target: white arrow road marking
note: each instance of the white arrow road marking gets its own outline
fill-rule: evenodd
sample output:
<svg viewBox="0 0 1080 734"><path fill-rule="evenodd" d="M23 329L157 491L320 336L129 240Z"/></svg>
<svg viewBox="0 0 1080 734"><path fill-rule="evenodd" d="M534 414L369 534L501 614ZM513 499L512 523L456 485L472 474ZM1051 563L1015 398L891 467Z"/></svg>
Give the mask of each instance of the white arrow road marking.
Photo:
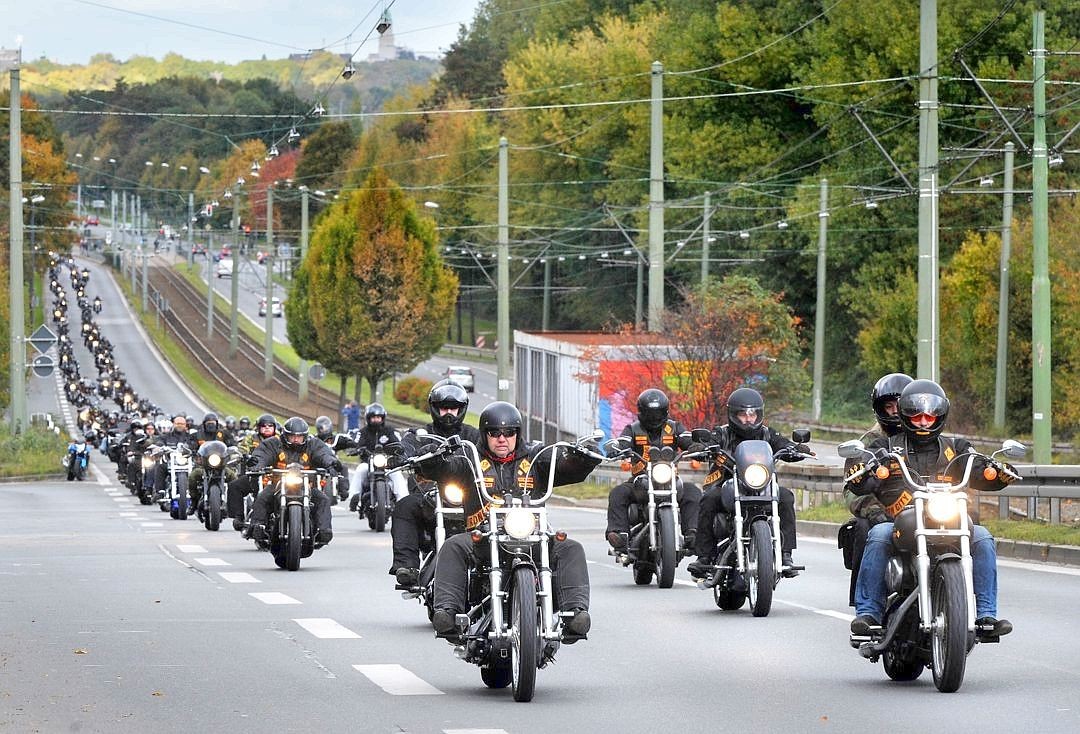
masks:
<svg viewBox="0 0 1080 734"><path fill-rule="evenodd" d="M222 579L230 583L261 583L261 581L250 574L245 572L218 572Z"/></svg>
<svg viewBox="0 0 1080 734"><path fill-rule="evenodd" d="M408 670L397 664L376 664L374 665L353 665L353 668L361 673L378 686L391 695L443 695L442 691L432 686Z"/></svg>
<svg viewBox="0 0 1080 734"><path fill-rule="evenodd" d="M360 636L331 619L327 618L305 618L303 619L294 619L294 621L316 637L324 639L360 639Z"/></svg>
<svg viewBox="0 0 1080 734"><path fill-rule="evenodd" d="M266 592L262 593L256 592L249 592L250 596L269 605L278 605L301 604L300 601L280 592Z"/></svg>

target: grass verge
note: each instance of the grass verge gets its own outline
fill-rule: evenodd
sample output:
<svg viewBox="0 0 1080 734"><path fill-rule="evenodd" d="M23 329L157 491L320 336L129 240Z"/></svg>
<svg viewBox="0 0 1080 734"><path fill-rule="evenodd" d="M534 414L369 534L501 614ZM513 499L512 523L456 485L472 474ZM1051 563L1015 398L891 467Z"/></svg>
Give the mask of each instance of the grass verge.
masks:
<svg viewBox="0 0 1080 734"><path fill-rule="evenodd" d="M33 427L20 434L12 434L7 426L2 426L0 430L0 455L18 458L0 463L0 478L53 475L64 472L62 463L66 453L68 442L65 437L45 428Z"/></svg>

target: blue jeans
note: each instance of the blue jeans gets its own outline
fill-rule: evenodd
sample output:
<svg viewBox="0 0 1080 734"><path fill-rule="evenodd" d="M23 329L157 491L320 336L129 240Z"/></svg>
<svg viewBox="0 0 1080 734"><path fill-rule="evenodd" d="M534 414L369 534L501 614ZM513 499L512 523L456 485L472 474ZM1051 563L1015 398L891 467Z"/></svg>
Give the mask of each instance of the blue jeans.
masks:
<svg viewBox="0 0 1080 734"><path fill-rule="evenodd" d="M855 606L857 615L870 615L878 621L882 621L887 592L885 578L885 569L890 554L893 523L885 522L872 526L868 536L855 590ZM972 528L971 552L973 568L973 583L976 600L976 618L997 617L996 545L988 530L976 524Z"/></svg>

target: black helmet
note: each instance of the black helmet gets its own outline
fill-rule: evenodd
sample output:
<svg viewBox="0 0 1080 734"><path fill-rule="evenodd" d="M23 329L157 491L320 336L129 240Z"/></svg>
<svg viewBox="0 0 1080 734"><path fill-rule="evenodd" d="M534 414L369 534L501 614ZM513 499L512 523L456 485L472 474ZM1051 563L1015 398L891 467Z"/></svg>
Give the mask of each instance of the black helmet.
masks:
<svg viewBox="0 0 1080 734"><path fill-rule="evenodd" d="M233 415L228 415L225 420L225 429L232 431L236 429L236 419Z"/></svg>
<svg viewBox="0 0 1080 734"><path fill-rule="evenodd" d="M379 403L375 402L367 406L364 414L365 418L365 422L370 428L373 424L373 418L379 417L377 425L385 425L387 414L385 407Z"/></svg>
<svg viewBox="0 0 1080 734"><path fill-rule="evenodd" d="M880 378L876 383L871 393L872 406L878 422L885 434L889 436L898 434L902 429L899 413L890 416L884 409L887 402L898 400L903 390L913 381L911 377L902 373L891 373Z"/></svg>
<svg viewBox="0 0 1080 734"><path fill-rule="evenodd" d="M638 396L637 403L638 417L641 424L646 430L654 431L661 427L668 418L669 410L669 401L666 395L659 389L651 388L645 390Z"/></svg>
<svg viewBox="0 0 1080 734"><path fill-rule="evenodd" d="M237 425L240 430L249 430L251 425L250 417L246 416L242 416L238 421Z"/></svg>
<svg viewBox="0 0 1080 734"><path fill-rule="evenodd" d="M727 401L728 424L737 436L743 439L752 439L759 435L759 430L763 424L764 418L764 402L760 393L752 388L743 387L732 392ZM743 423L739 418L740 412L754 410L754 420L749 423Z"/></svg>
<svg viewBox="0 0 1080 734"><path fill-rule="evenodd" d="M218 416L214 412L210 412L205 414L202 420L203 429L209 431L216 431L218 427Z"/></svg>
<svg viewBox="0 0 1080 734"><path fill-rule="evenodd" d="M446 429L454 429L462 423L469 404L468 393L459 385L444 379L434 384L430 390L428 398L429 412L435 426ZM453 413L440 414L440 409L453 408Z"/></svg>
<svg viewBox="0 0 1080 734"><path fill-rule="evenodd" d="M323 440L327 440L333 436L333 424L330 418L324 414L316 418L315 425L317 437Z"/></svg>
<svg viewBox="0 0 1080 734"><path fill-rule="evenodd" d="M497 401L488 405L480 414L479 423L480 431L486 435L489 430L504 429L514 429L519 435L522 425L522 417L520 411L513 405L507 402Z"/></svg>
<svg viewBox="0 0 1080 734"><path fill-rule="evenodd" d="M950 403L942 388L935 381L920 379L912 382L901 392L898 403L901 424L906 432L917 441L927 441L936 437L943 430L949 411ZM927 415L935 420L930 426L918 425L912 421L920 415Z"/></svg>
<svg viewBox="0 0 1080 734"><path fill-rule="evenodd" d="M299 417L295 416L288 419L283 426L282 436L282 440L285 445L294 448L301 448L307 443L309 426L306 421Z"/></svg>
<svg viewBox="0 0 1080 734"><path fill-rule="evenodd" d="M277 430L277 423L275 418L270 414L262 414L257 418L256 427L257 430L269 425L274 428L275 434Z"/></svg>

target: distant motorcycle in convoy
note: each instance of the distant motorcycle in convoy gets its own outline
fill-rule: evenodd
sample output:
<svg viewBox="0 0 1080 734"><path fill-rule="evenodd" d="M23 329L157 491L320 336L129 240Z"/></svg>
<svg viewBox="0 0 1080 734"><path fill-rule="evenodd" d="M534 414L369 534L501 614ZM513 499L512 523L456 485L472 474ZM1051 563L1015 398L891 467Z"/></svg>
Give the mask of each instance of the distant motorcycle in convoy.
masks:
<svg viewBox="0 0 1080 734"><path fill-rule="evenodd" d="M164 497L159 499L160 509L164 512L168 512L173 519L186 520L190 511L188 489L190 472L192 468L192 451L186 444L179 444L174 447L156 446L150 451L157 460L166 462L168 473Z"/></svg>
<svg viewBox="0 0 1080 734"><path fill-rule="evenodd" d="M791 436L796 445L784 447L774 452L769 442L762 440L747 440L739 443L733 454L713 445L708 451L715 457L718 453L726 457L725 468L729 475L722 486L732 488L735 508L731 514L718 513L714 525L714 536L719 539L714 556L716 560L707 577L699 582L699 588L712 588L716 605L725 611L739 610L747 601L754 617L764 617L770 613L774 589L782 576L782 553L778 506L779 492L775 464L776 460L799 460L814 456L799 450L798 446L810 441L810 430L797 428ZM712 443L712 432L706 429L695 429L692 433L693 440L705 444ZM803 566L791 566L790 570L803 571Z"/></svg>
<svg viewBox="0 0 1080 734"><path fill-rule="evenodd" d="M644 506L634 500L629 507L630 529L625 551L609 550L609 555L613 555L620 564L633 567L635 584L650 585L655 576L659 588L672 588L676 569L681 559L690 554L694 549L684 547L677 495L682 482L677 469L679 461L699 458L703 453L684 453L678 456L673 446L656 447L649 446L641 457L647 466L635 479L635 494L641 492L648 498ZM627 459L637 457L628 437L619 437L607 442L608 457Z"/></svg>
<svg viewBox="0 0 1080 734"><path fill-rule="evenodd" d="M571 448L601 460L606 458L585 447L603 436L598 431L572 443L560 442L546 446L532 461L532 467L545 452L552 452L548 476L536 478L546 482L546 490L538 498L520 490L494 498L482 480L479 455L473 444L452 437L442 450L452 451L463 447L474 466L474 475L481 478L477 486L482 502L488 509L487 519L472 532L475 543L489 543L490 553L488 562L478 558L475 567L469 569L468 588L469 612L456 615L455 621L463 640L454 652L461 658L480 667L482 681L490 688L512 687L515 701L524 702L532 700L537 670L553 662L563 639L563 613L554 610L550 541L561 536L549 524L546 504L555 484L556 451Z"/></svg>
<svg viewBox="0 0 1080 734"><path fill-rule="evenodd" d="M84 438L70 443L68 449L65 463L67 471L67 481L84 481L89 466L90 446Z"/></svg>
<svg viewBox="0 0 1080 734"><path fill-rule="evenodd" d="M949 477L954 463L964 467L961 480L955 483L929 481L913 475L900 452L869 451L859 439L841 443L837 450L841 457L863 460L866 466L848 480L874 470L881 479L890 476L885 462L898 464L911 500L894 518L893 551L886 568L887 602L881 625L866 635L850 635L850 645L871 662L881 659L887 677L898 682L916 680L925 668L930 667L937 690L954 693L962 685L968 655L977 641L998 642L1000 638L982 635L976 625L974 585L970 547L972 535L967 493L975 458L985 459L984 476L990 481L1000 475L1021 478L995 457L1022 458L1027 451L1023 444L1014 440L1003 441L1002 448L988 456L973 452L957 454L940 475Z"/></svg>
<svg viewBox="0 0 1080 734"><path fill-rule="evenodd" d="M226 470L237 465L241 459L241 452L235 447L229 447L221 441L208 441L199 447L196 460L203 469L201 494L196 512L199 519L207 530L217 531L220 526L225 498L226 478Z"/></svg>
<svg viewBox="0 0 1080 734"><path fill-rule="evenodd" d="M314 548L313 492L320 491L327 474L326 469L304 469L299 463L293 463L282 469L266 469L263 474L270 477L276 483L275 498L267 524L268 540L265 544L265 549L270 551L278 567L291 571L299 571L301 559L312 555Z"/></svg>
<svg viewBox="0 0 1080 734"><path fill-rule="evenodd" d="M389 456L386 448L381 444L372 449L363 448L357 451L361 461L367 463L368 469L364 485L361 489L361 499L356 509L362 521L366 518L369 528L377 532L383 532L392 513L394 505L394 498L387 469Z"/></svg>

